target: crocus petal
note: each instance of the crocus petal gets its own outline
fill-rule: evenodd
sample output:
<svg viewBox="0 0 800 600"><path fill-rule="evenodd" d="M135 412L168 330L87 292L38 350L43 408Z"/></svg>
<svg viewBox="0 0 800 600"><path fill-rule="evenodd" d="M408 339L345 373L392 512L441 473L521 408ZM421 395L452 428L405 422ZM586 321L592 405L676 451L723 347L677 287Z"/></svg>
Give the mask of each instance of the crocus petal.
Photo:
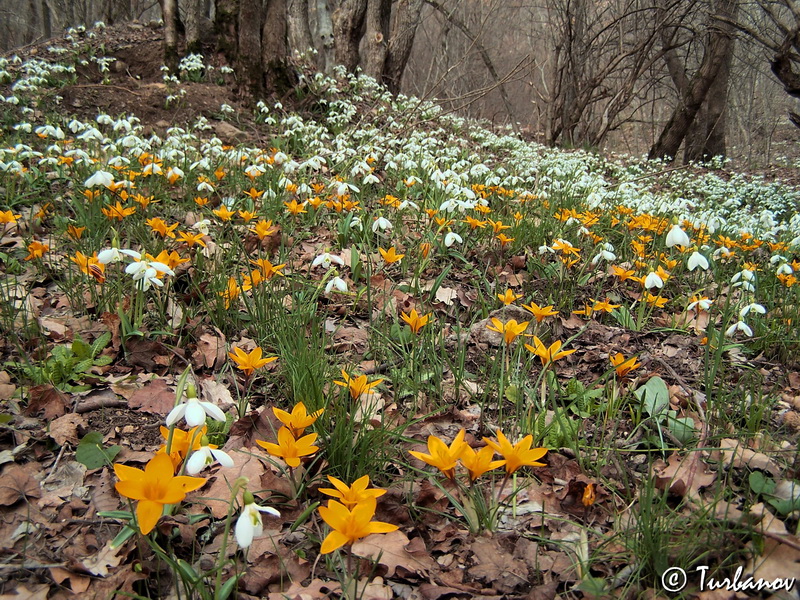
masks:
<svg viewBox="0 0 800 600"><path fill-rule="evenodd" d="M348 537L338 531L331 531L324 540L321 546L320 551L321 554L327 554L343 546L350 541Z"/></svg>
<svg viewBox="0 0 800 600"><path fill-rule="evenodd" d="M136 509L137 519L141 532L145 535L152 531L163 512L163 505L157 502L149 500L140 500Z"/></svg>

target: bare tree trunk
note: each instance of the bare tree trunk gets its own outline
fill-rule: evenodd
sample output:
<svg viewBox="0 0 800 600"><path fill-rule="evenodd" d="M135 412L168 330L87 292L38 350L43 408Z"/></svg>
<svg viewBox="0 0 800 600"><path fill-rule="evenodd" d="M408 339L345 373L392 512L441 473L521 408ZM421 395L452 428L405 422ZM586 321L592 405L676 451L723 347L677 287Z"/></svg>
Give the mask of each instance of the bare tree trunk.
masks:
<svg viewBox="0 0 800 600"><path fill-rule="evenodd" d="M301 53L306 53L314 48L313 40L310 27L309 18L309 7L308 0L288 0L287 18L289 45L292 49ZM313 64L313 56L309 56Z"/></svg>
<svg viewBox="0 0 800 600"><path fill-rule="evenodd" d="M364 37L366 50L365 73L379 81L382 79L388 49L389 27L389 22L391 7L391 0L368 0L365 19L366 32Z"/></svg>
<svg viewBox="0 0 800 600"><path fill-rule="evenodd" d="M315 0L316 27L315 32L321 48L320 52L321 56L318 64L324 72L329 72L334 64L334 41L332 20L328 4L328 0Z"/></svg>
<svg viewBox="0 0 800 600"><path fill-rule="evenodd" d="M224 55L230 65L235 65L237 61L238 35L238 22L239 0L217 0L216 4L215 21L215 29L217 36L217 47Z"/></svg>
<svg viewBox="0 0 800 600"><path fill-rule="evenodd" d="M656 142L649 152L649 158L674 158L685 138L722 67L732 50L733 40L731 27L725 23L713 27L701 64L690 81L685 93L681 94L680 100ZM738 0L720 0L717 10L721 23L732 19L738 7Z"/></svg>
<svg viewBox="0 0 800 600"><path fill-rule="evenodd" d="M421 11L425 0L408 0L399 4L395 12L382 79L392 93L396 94L400 92L403 74L409 59L420 20Z"/></svg>
<svg viewBox="0 0 800 600"><path fill-rule="evenodd" d="M695 119L695 123L687 135L685 143L684 162L706 161L716 156L726 156L726 138L728 91L733 54L732 50L724 59L715 79L712 83L704 102Z"/></svg>
<svg viewBox="0 0 800 600"><path fill-rule="evenodd" d="M261 32L262 18L261 2L256 1L244 0L239 2L237 62L243 85L256 98L261 97L264 90L264 68L262 59L263 53Z"/></svg>
<svg viewBox="0 0 800 600"><path fill-rule="evenodd" d="M169 68L172 73L176 73L178 68L177 35L176 18L177 20L177 0L162 0L162 14L164 22L164 32L165 44L164 55L165 65Z"/></svg>
<svg viewBox="0 0 800 600"><path fill-rule="evenodd" d="M333 30L336 62L346 68L348 72L354 72L359 64L359 45L361 37L361 31L365 17L367 5L367 0L341 0L339 7L333 12Z"/></svg>
<svg viewBox="0 0 800 600"><path fill-rule="evenodd" d="M185 28L186 49L188 53L201 53L202 49L201 36L201 22L203 18L203 0L183 0L182 4L184 8L183 20Z"/></svg>
<svg viewBox="0 0 800 600"><path fill-rule="evenodd" d="M288 59L289 54L288 37L287 6L286 0L268 0L264 16L262 36L262 61L265 70L267 90L283 93L291 89L298 83Z"/></svg>

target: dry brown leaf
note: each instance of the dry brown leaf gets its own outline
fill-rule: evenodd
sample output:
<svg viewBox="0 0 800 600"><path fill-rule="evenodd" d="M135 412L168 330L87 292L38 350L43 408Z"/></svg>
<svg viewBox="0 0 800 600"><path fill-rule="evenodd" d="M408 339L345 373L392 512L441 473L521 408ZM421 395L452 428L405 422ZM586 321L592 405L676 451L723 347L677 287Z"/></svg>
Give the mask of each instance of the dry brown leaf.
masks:
<svg viewBox="0 0 800 600"><path fill-rule="evenodd" d="M224 412L235 404L230 391L226 385L213 378L209 377L198 380L202 400L214 403Z"/></svg>
<svg viewBox="0 0 800 600"><path fill-rule="evenodd" d="M282 592L271 592L268 596L268 600L285 600L290 597L293 600L316 600L327 597L339 591L341 587L339 583L332 581L326 582L319 579L313 579L308 585L304 586L297 582L293 582L288 589Z"/></svg>
<svg viewBox="0 0 800 600"><path fill-rule="evenodd" d="M13 593L5 594L0 595L0 600L46 600L51 587L46 584L31 584L31 588L27 588L25 584L19 583Z"/></svg>
<svg viewBox="0 0 800 600"><path fill-rule="evenodd" d="M458 296L457 291L452 288L441 287L437 289L435 296L436 300L443 303L448 306L452 305Z"/></svg>
<svg viewBox="0 0 800 600"><path fill-rule="evenodd" d="M412 545L406 535L399 530L385 534L373 534L353 544L352 549L353 553L359 556L372 559L387 567L386 577L392 577L397 567L402 567L408 571L423 575L436 567L435 562L424 548L424 543L421 552L419 547L421 540Z"/></svg>
<svg viewBox="0 0 800 600"><path fill-rule="evenodd" d="M114 482L109 470L103 469L96 475L90 491L90 496L92 504L96 512L115 510L119 507L120 499L114 488Z"/></svg>
<svg viewBox="0 0 800 600"><path fill-rule="evenodd" d="M131 408L136 408L148 413L165 416L172 410L175 405L175 391L168 387L164 379L158 378L146 384L142 388L135 391L128 400L128 406Z"/></svg>
<svg viewBox="0 0 800 600"><path fill-rule="evenodd" d="M332 340L333 342L333 348L336 352L351 351L358 353L362 353L366 350L369 339L369 334L366 329L358 327L340 327L334 332Z"/></svg>
<svg viewBox="0 0 800 600"><path fill-rule="evenodd" d="M25 467L15 464L7 465L0 476L0 505L5 506L9 506L14 504L25 497L30 497L37 498L41 497L41 491L39 483L33 477L31 472L35 463L28 463Z"/></svg>
<svg viewBox="0 0 800 600"><path fill-rule="evenodd" d="M45 420L49 421L61 416L67 412L68 400L65 394L49 384L32 386L29 390L29 400L25 412L26 416L43 416Z"/></svg>
<svg viewBox="0 0 800 600"><path fill-rule="evenodd" d="M68 443L73 446L77 444L79 436L78 427L86 428L88 424L83 416L75 413L69 413L55 419L50 424L48 433L59 446L63 446Z"/></svg>
<svg viewBox="0 0 800 600"><path fill-rule="evenodd" d="M214 327L214 331L203 333L198 340L196 349L192 355L192 360L195 368L212 368L223 364L226 358L226 339L223 333L218 329Z"/></svg>
<svg viewBox="0 0 800 600"><path fill-rule="evenodd" d="M731 466L737 468L747 467L751 469L760 469L768 472L776 478L780 477L780 470L776 464L769 456L742 446L740 441L733 439L728 438L720 440L720 450L714 454L727 466Z"/></svg>
<svg viewBox="0 0 800 600"><path fill-rule="evenodd" d="M117 567L122 559L122 556L117 556L122 547L113 548L110 539L102 549L95 554L87 557L78 563L88 572L93 575L101 577L106 577L109 573L109 569Z"/></svg>
<svg viewBox="0 0 800 600"><path fill-rule="evenodd" d="M652 470L657 488L682 497L697 498L701 489L712 484L716 478L716 473L708 471L708 467L701 459L700 452L692 452L687 456L683 458L675 451L668 459L667 463L661 460L655 462Z"/></svg>
<svg viewBox="0 0 800 600"><path fill-rule="evenodd" d="M7 401L11 399L16 391L17 387L11 381L10 375L5 371L0 371L0 401Z"/></svg>
<svg viewBox="0 0 800 600"><path fill-rule="evenodd" d="M529 575L528 568L524 561L515 558L506 550L500 544L496 538L480 538L473 543L471 548L475 565L468 569L469 576L486 582L502 593L510 593L528 581Z"/></svg>
<svg viewBox="0 0 800 600"><path fill-rule="evenodd" d="M65 581L69 580L68 588L74 593L79 594L86 592L91 582L91 578L86 576L73 573L60 567L52 567L49 570L51 576L57 585L62 585Z"/></svg>
<svg viewBox="0 0 800 600"><path fill-rule="evenodd" d="M222 469L218 472L211 486L206 490L202 491L194 498L196 502L204 504L208 507L215 518L222 519L227 515L231 496L230 487L237 478L245 477L256 486L260 486L261 477L268 467L254 454L260 450L245 449L229 453L234 463L233 467Z"/></svg>
<svg viewBox="0 0 800 600"><path fill-rule="evenodd" d="M791 577L796 577L800 570L800 551L769 536L765 541L763 552L758 556L752 558L745 569L745 573L751 574L754 579L762 579L772 582L779 578L784 580ZM786 536L797 544L800 540L795 536Z"/></svg>

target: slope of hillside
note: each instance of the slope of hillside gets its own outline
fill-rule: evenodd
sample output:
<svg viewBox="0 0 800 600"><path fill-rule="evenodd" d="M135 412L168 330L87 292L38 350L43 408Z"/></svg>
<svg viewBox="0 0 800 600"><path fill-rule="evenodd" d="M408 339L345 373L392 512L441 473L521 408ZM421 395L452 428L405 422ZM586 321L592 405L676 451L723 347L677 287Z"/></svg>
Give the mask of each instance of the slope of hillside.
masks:
<svg viewBox="0 0 800 600"><path fill-rule="evenodd" d="M67 598L75 594L210 597L540 598L704 592L703 566L718 579L742 571L769 584L796 574L800 559L797 442L800 419L797 188L756 176L543 147L442 112L434 103L390 95L365 76L307 74L292 97L251 102L233 93L234 73L215 58L187 57L176 75L159 69L159 31L136 26L82 31L0 60L0 188L1 399L0 546L4 554L3 593L12 597Z"/></svg>

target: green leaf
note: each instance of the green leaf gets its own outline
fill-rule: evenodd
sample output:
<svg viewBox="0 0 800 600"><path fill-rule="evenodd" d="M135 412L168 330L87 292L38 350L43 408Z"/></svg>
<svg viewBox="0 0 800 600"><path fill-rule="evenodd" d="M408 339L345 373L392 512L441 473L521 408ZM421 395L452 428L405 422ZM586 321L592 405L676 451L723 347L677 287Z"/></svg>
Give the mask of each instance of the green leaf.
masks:
<svg viewBox="0 0 800 600"><path fill-rule="evenodd" d="M108 464L112 464L113 460L121 450L120 446L114 445L104 449L102 446L102 435L98 432L90 432L82 438L76 450L76 460L91 470L96 469Z"/></svg>
<svg viewBox="0 0 800 600"><path fill-rule="evenodd" d="M684 446L688 445L695 437L694 420L688 417L678 418L670 415L668 419L668 428L675 438ZM670 411L672 414L674 411Z"/></svg>
<svg viewBox="0 0 800 600"><path fill-rule="evenodd" d="M520 401L522 396L519 387L515 385L509 385L505 390L505 397L512 403L516 404Z"/></svg>
<svg viewBox="0 0 800 600"><path fill-rule="evenodd" d="M111 333L107 331L104 333L94 341L91 347L91 355L93 358L99 355L102 350L104 349L111 339Z"/></svg>
<svg viewBox="0 0 800 600"><path fill-rule="evenodd" d="M238 581L241 576L241 573L227 580L223 585L219 591L219 600L226 600L231 594Z"/></svg>
<svg viewBox="0 0 800 600"><path fill-rule="evenodd" d="M783 517L795 511L800 509L800 498L788 499L773 498L768 500L768 503L776 509Z"/></svg>
<svg viewBox="0 0 800 600"><path fill-rule="evenodd" d="M121 547L127 540L137 533L137 530L128 525L126 525L115 538L111 541L111 548L113 549Z"/></svg>
<svg viewBox="0 0 800 600"><path fill-rule="evenodd" d="M189 563L182 559L177 559L176 563L179 574L183 580L188 582L193 585L200 579L199 575L197 573Z"/></svg>
<svg viewBox="0 0 800 600"><path fill-rule="evenodd" d="M750 473L748 480L751 491L756 494L773 494L775 487L775 481L767 478L761 471L754 471Z"/></svg>
<svg viewBox="0 0 800 600"><path fill-rule="evenodd" d="M634 393L649 416L661 419L669 408L669 391L666 384L660 377L656 376L649 379L646 384L638 388Z"/></svg>
<svg viewBox="0 0 800 600"><path fill-rule="evenodd" d="M604 579L587 575L575 589L581 591L584 595L593 596L603 596L607 594L608 590Z"/></svg>

